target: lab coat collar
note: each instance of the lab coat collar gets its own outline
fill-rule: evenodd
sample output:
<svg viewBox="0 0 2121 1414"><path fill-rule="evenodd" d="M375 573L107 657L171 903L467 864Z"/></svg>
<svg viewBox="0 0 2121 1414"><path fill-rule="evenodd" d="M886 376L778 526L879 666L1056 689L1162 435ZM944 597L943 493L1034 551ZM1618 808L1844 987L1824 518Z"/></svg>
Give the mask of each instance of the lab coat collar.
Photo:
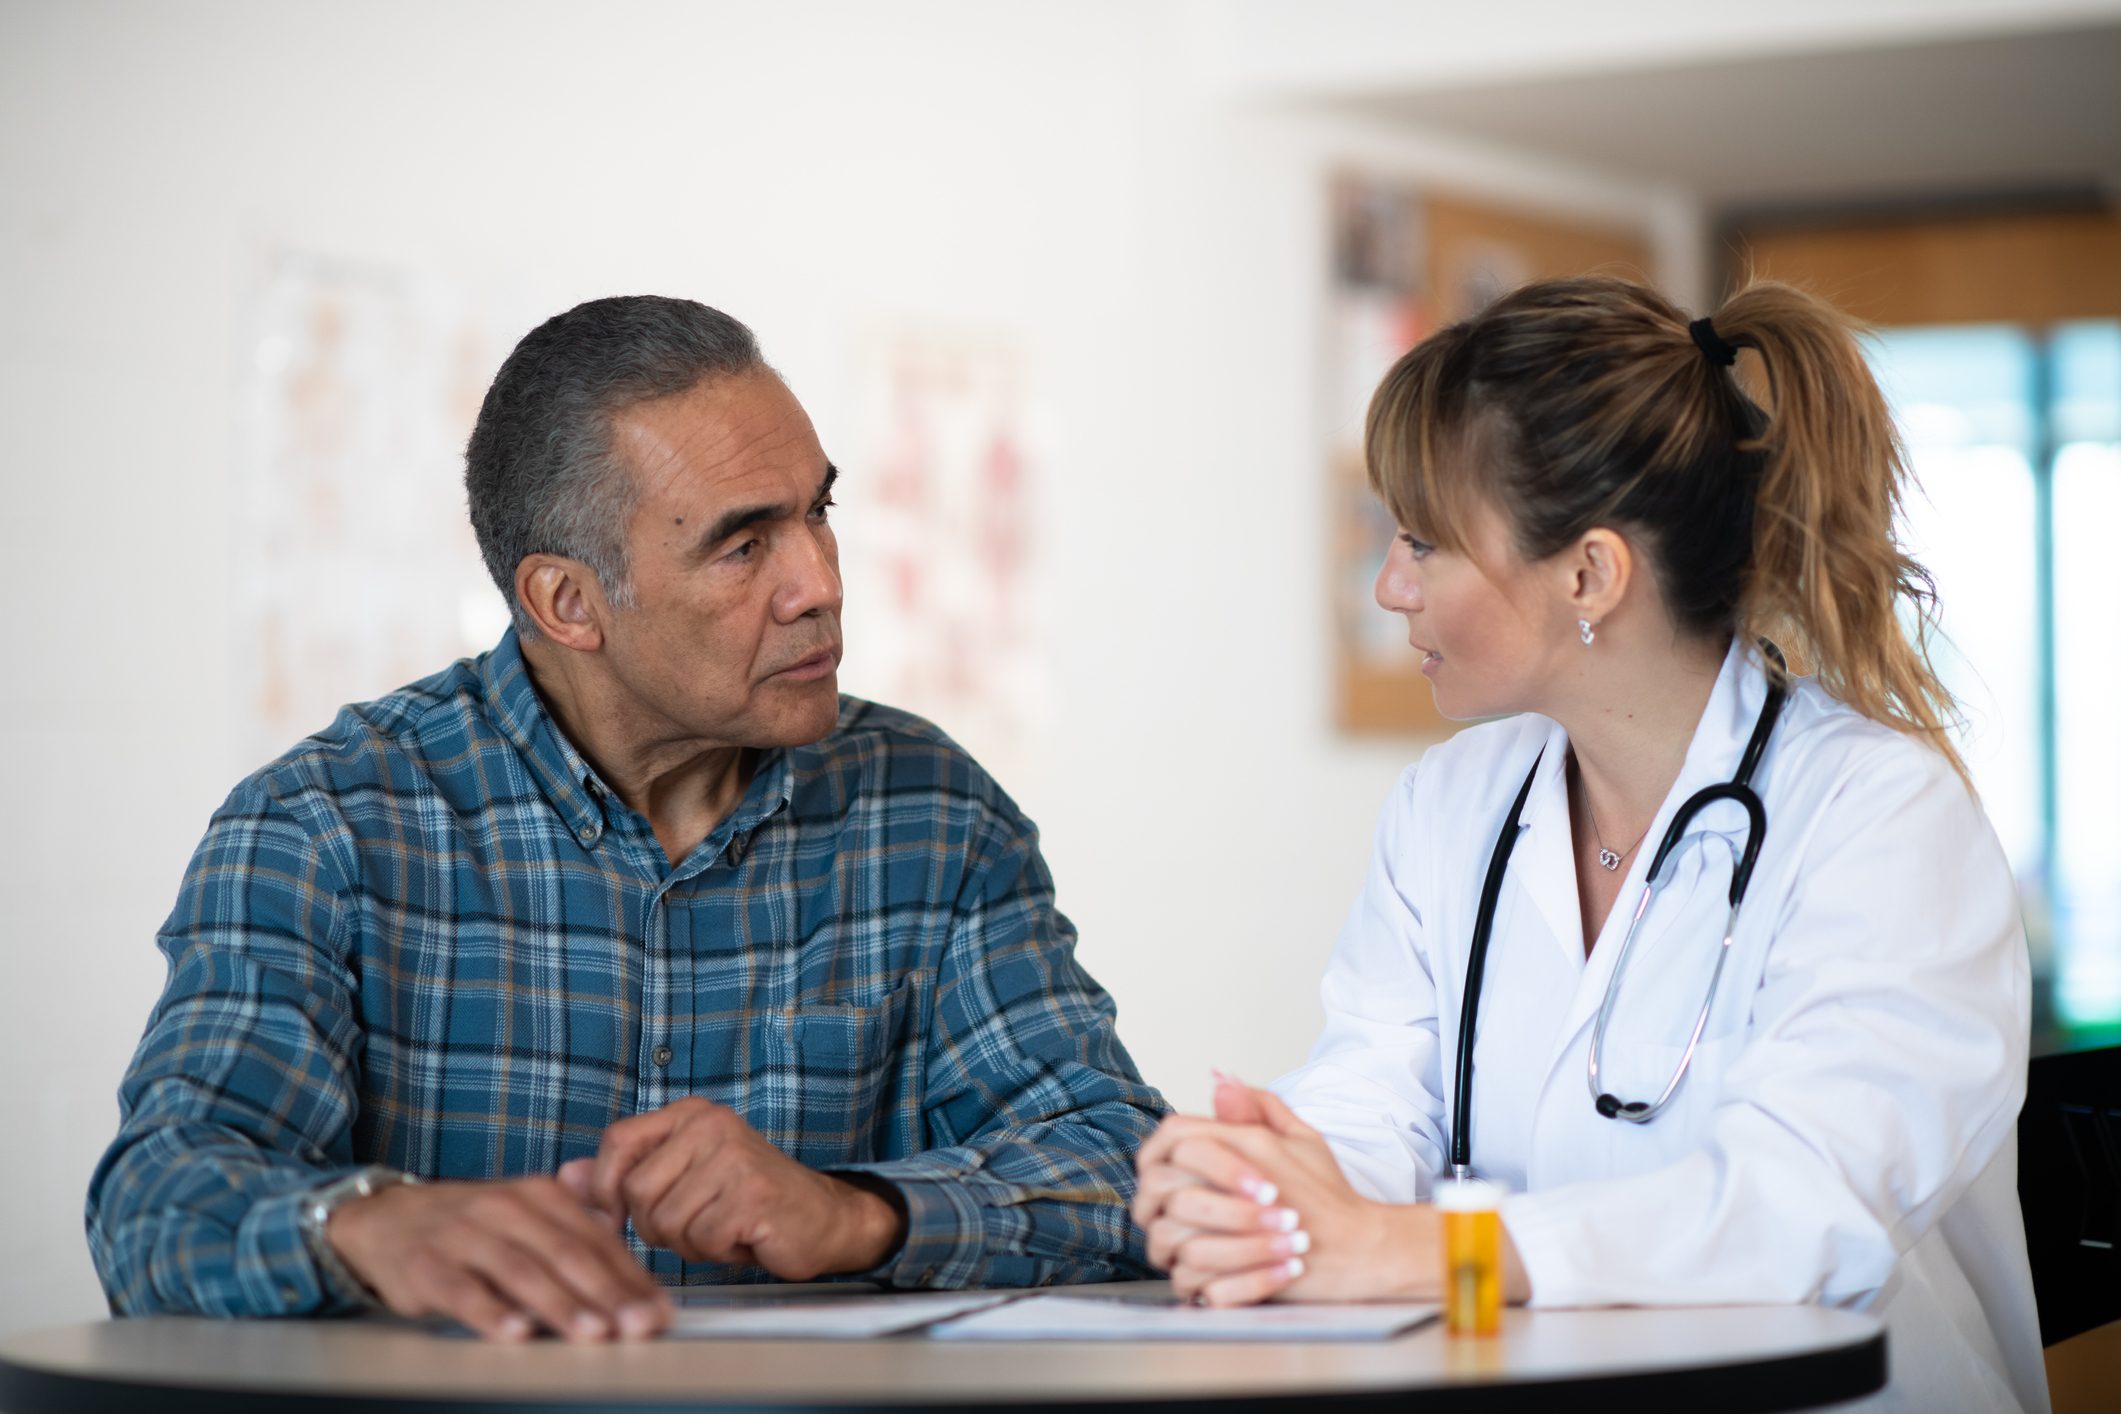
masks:
<svg viewBox="0 0 2121 1414"><path fill-rule="evenodd" d="M1522 858L1524 867L1511 869L1575 967L1585 969L1565 1035L1595 1010L1616 951L1646 881L1648 864L1679 806L1701 788L1731 778L1767 695L1767 679L1755 646L1734 640L1721 668L1678 775L1630 862L1620 894L1588 959L1583 938L1565 774L1568 736L1558 723L1552 725L1521 820L1525 828L1512 861ZM1690 829L1690 834L1738 830L1744 817L1735 805L1704 811Z"/></svg>

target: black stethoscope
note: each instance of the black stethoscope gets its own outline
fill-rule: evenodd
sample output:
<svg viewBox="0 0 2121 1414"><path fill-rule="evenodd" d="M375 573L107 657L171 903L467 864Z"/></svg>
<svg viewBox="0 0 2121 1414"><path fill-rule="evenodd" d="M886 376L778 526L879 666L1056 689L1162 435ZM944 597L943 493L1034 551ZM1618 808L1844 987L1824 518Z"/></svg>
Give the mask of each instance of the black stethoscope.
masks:
<svg viewBox="0 0 2121 1414"><path fill-rule="evenodd" d="M1706 1023L1723 966L1729 954L1738 911L1767 828L1764 805L1749 783L1787 698L1784 656L1764 639L1760 645L1773 664L1767 696L1733 778L1697 791L1679 807L1658 847L1599 1010L1589 1052L1588 1082L1595 1108L1603 1117L1639 1124L1649 1123L1668 1105L1682 1083ZM1749 824L1745 844L1733 874L1729 891L1730 911L1706 995L1677 1068L1659 1096L1650 1102L1623 1102L1600 1086L1600 1071L1604 1037L1633 944L1652 897L1665 885L1664 868L1693 817L1709 806L1728 799L1745 809ZM1474 1033L1483 973L1496 906L1507 864L1521 829L1520 816L1544 755L1543 745L1516 797L1495 844L1479 902L1468 961L1457 1048L1451 1153L1453 1178L1470 1178L1470 1123Z"/></svg>

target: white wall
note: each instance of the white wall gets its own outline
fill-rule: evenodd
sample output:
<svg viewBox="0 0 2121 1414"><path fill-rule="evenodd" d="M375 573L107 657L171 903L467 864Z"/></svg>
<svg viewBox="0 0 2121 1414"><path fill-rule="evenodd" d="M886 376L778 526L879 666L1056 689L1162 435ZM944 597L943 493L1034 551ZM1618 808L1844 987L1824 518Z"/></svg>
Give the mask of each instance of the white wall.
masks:
<svg viewBox="0 0 2121 1414"><path fill-rule="evenodd" d="M152 940L208 812L253 761L236 758L229 618L236 346L247 265L262 242L512 284L552 311L596 294L653 289L702 297L752 322L833 445L851 331L878 314L960 319L1017 331L1052 417L1045 466L1055 613L1052 726L1046 755L1008 783L1038 819L1087 963L1120 999L1123 1032L1149 1076L1187 1106L1203 1102L1211 1063L1265 1078L1299 1060L1315 1026L1315 979L1361 870L1373 813L1410 745L1348 745L1331 731L1314 361L1322 273L1321 170L1338 155L1651 225L1684 286L1697 227L1682 194L1639 190L1512 155L1253 110L1211 73L1217 16L1185 5L816 5L200 4L0 5L1 560L15 589L0 703L12 805L0 823L0 1196L0 1332L100 1314L78 1218L88 1173L115 1126L114 1090L162 978Z"/></svg>
<svg viewBox="0 0 2121 1414"><path fill-rule="evenodd" d="M1771 6L1703 5L1691 0L1625 0L1619 4L1586 5L1577 0L1495 0L1478 6L1402 0L1192 0L1203 33L1196 64L1212 83L1245 93L1324 94L1390 91L1714 60L1876 47L2067 27L2121 15L2121 0L1783 0Z"/></svg>

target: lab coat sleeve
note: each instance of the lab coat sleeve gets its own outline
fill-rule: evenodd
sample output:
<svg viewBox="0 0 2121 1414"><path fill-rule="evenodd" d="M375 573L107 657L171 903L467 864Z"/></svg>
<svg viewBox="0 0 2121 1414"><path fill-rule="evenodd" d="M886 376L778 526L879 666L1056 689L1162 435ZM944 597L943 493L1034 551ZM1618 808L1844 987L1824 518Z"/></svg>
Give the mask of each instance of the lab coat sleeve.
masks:
<svg viewBox="0 0 2121 1414"><path fill-rule="evenodd" d="M1300 1116L1323 1133L1353 1185L1367 1196L1388 1201L1414 1201L1445 1160L1437 986L1421 944L1422 917L1412 882L1423 847L1414 830L1417 766L1404 772L1382 812L1363 890L1344 925L1321 985L1326 1025L1307 1063L1272 1086Z"/></svg>
<svg viewBox="0 0 2121 1414"><path fill-rule="evenodd" d="M1777 1302L1868 1303L1892 1277L1898 1256L1920 1239L2007 1143L2024 1096L2029 1026L2028 964L2013 880L1993 831L1949 765L1934 752L1902 739L1858 764L1827 800L1780 912L1747 1034L1737 1039L1699 1147L1650 1174L1565 1184L1505 1200L1504 1218L1540 1306Z"/></svg>

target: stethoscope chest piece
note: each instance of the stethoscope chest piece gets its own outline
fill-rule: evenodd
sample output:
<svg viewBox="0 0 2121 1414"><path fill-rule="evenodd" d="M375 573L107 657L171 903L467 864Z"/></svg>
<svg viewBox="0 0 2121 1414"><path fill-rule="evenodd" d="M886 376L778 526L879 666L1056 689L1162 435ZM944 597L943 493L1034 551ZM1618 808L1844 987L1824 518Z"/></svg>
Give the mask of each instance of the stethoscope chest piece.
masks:
<svg viewBox="0 0 2121 1414"><path fill-rule="evenodd" d="M1766 698L1733 778L1693 793L1675 812L1655 852L1599 1007L1589 1049L1587 1080L1595 1111L1604 1118L1637 1125L1652 1122L1674 1099L1688 1073L1712 1009L1718 984L1731 950L1740 908L1767 829L1765 806L1750 782L1788 695L1779 675L1785 666L1779 651L1763 640L1762 647L1774 663ZM1668 1082L1653 1101L1624 1101L1601 1084L1606 1035L1643 920L1655 895L1669 882L1673 852L1701 812L1724 801L1737 804L1747 815L1745 842L1734 863L1722 936L1708 985L1681 1056ZM1468 958L1457 1045L1450 1158L1454 1176L1471 1174L1470 1123L1474 1041L1482 979L1497 904L1508 861L1522 828L1521 814L1545 753L1542 745L1497 837L1481 892Z"/></svg>

